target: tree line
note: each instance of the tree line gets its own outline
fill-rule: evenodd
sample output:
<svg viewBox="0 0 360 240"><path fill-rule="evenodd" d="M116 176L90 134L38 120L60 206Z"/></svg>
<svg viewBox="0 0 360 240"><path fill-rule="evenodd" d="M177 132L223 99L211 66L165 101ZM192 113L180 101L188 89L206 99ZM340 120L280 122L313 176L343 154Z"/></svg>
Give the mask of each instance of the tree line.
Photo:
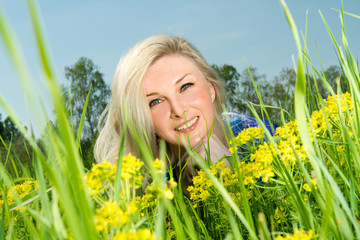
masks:
<svg viewBox="0 0 360 240"><path fill-rule="evenodd" d="M260 108L260 96L263 103L267 106L266 110L271 121L279 125L281 124L281 108L290 113L294 112L294 94L296 78L295 70L285 67L281 70L279 74L269 80L265 74L260 74L257 68L251 66L243 70L241 74L237 72L236 68L230 65L225 64L223 65L211 65L225 82L226 93L228 97L226 104L228 110L236 111L252 115L248 106L250 104L254 106L256 111L259 116L266 117ZM338 66L333 65L329 67L321 73L318 73L319 77L315 78L308 74L306 75L307 83L307 91L312 94L320 93L316 97L326 98L329 94L322 80L324 78L337 93L339 86L342 92L346 92L348 87L342 73L342 69ZM287 114L284 119L289 116L294 116L294 114Z"/></svg>
<svg viewBox="0 0 360 240"><path fill-rule="evenodd" d="M280 73L271 79L267 79L266 75L260 73L256 67L250 66L239 73L235 67L227 64L219 65L213 64L213 68L224 82L227 98L225 106L227 110L240 112L252 115L248 107L249 103L253 105L260 117L265 118L264 112L259 108L260 100L257 93L259 93L263 102L267 107L268 115L271 121L277 124L281 124L280 120L281 108L290 113L294 111L294 90L296 78L295 70L288 68L283 68ZM75 64L65 67L65 76L67 81L62 86L66 109L68 110L69 120L76 132L79 127L85 104L87 101L87 108L84 117L84 121L80 144L80 152L83 158L85 167L90 168L94 160L92 148L98 135L97 121L108 103L111 94L110 87L104 80L104 76L100 71L98 66L90 59L82 56ZM31 150L27 143L16 127L8 117L3 121L0 113L0 134L2 141L0 148L0 157L4 165L10 148L18 157L18 160L25 162L31 162ZM343 78L341 68L337 66L330 66L320 75L327 79L331 86L335 89L340 85L342 91L346 91L347 87ZM312 92L317 88L321 98L325 98L328 94L324 84L322 82L321 77L316 78L307 74L308 86L308 91ZM40 146L45 144L46 132L46 128L38 141ZM47 123L56 128L56 121Z"/></svg>

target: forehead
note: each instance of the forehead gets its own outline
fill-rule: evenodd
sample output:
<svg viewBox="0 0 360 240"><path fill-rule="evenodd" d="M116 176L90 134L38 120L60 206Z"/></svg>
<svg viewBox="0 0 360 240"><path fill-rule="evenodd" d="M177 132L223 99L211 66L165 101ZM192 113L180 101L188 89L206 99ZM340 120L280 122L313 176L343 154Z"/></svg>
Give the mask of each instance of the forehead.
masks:
<svg viewBox="0 0 360 240"><path fill-rule="evenodd" d="M160 68L164 70L169 69L174 70L178 69L181 70L185 68L186 69L191 69L200 71L198 67L194 61L189 57L178 54L173 54L169 55L166 55L161 57L152 63L146 72L156 69Z"/></svg>
<svg viewBox="0 0 360 240"><path fill-rule="evenodd" d="M202 72L199 69L192 59L181 55L175 54L173 55L167 55L160 58L153 63L148 69L145 74L144 79L144 85L150 82L173 81L178 79L182 77L187 74L191 74L197 76L203 76Z"/></svg>

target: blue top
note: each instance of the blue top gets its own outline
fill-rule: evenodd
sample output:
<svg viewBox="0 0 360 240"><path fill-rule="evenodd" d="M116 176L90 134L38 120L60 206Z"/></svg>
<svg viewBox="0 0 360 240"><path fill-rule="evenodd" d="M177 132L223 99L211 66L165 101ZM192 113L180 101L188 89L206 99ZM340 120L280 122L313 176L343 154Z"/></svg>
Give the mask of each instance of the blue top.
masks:
<svg viewBox="0 0 360 240"><path fill-rule="evenodd" d="M259 125L255 118L249 116L249 115L242 113L228 111L228 112L223 113L223 119L227 124L227 118L234 136L235 137L242 131L245 129L252 127L259 127ZM242 147L243 146L238 146L238 155L239 159L245 159L245 163L249 160L244 158L249 157L249 153L247 149ZM262 120L266 127L272 135L273 135L278 125L274 124L267 120ZM259 138L254 141L259 142Z"/></svg>
<svg viewBox="0 0 360 240"><path fill-rule="evenodd" d="M249 115L242 113L228 111L228 112L223 113L223 119L226 123L228 118L230 125L230 126L235 138L242 130L252 127L259 127L259 125L255 118L249 116ZM266 127L272 135L273 135L278 125L274 124L267 120L262 120L264 123ZM273 130L271 126L271 124L273 126Z"/></svg>

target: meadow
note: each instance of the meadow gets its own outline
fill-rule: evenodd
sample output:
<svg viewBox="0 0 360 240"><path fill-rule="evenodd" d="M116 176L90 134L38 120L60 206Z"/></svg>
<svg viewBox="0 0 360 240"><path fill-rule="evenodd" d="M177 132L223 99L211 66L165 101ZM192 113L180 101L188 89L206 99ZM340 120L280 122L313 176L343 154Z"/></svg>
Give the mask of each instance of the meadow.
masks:
<svg viewBox="0 0 360 240"><path fill-rule="evenodd" d="M160 142L160 158L154 158L148 144L142 141L136 129L128 122L127 127L136 137L142 160L124 152L121 145L117 164L104 163L96 164L89 170L85 169L79 152L82 124L75 130L70 123L64 100L51 63L37 9L33 1L28 2L44 79L52 102L57 125L47 127L46 144L40 146L33 136L21 123L4 98L0 96L0 102L31 146L31 170L23 165L11 150L11 146L2 141L8 151L6 155L1 155L0 174L0 239L277 239L360 239L360 153L360 118L359 114L360 94L360 78L357 60L350 51L343 22L344 13L356 18L360 17L339 10L342 27L342 42L337 42L323 17L324 26L333 42L347 86L347 92L342 92L340 81L335 91L328 82L323 70L314 68L306 43L306 32L301 36L284 1L280 0L294 38L298 52L294 66L296 74L295 98L293 115L280 108L282 124L272 136L260 119L267 119L267 107L259 93L261 116L257 114L253 105L248 105L261 127L247 129L236 136L227 136L232 156L227 158L232 167L228 168L221 161L212 166L206 161L200 158L193 149L187 149L191 157L201 168L188 190L189 198L184 195L181 184L174 180L165 151L165 142ZM4 16L0 14L0 35L19 75L20 83L24 89L32 89L31 79L17 42ZM45 123L49 118L43 109L40 97L28 90L29 107ZM315 88L309 88L310 75L320 78L330 94L325 100L321 96L315 83ZM244 157L239 159L240 152L245 151ZM164 181L167 172L170 176L169 180ZM144 180L150 182L143 187Z"/></svg>

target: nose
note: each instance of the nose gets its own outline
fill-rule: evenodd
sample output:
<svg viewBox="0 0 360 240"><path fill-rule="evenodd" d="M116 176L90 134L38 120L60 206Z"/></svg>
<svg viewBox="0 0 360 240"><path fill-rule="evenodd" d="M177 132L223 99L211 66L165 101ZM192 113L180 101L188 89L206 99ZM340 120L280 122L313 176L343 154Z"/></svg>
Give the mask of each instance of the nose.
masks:
<svg viewBox="0 0 360 240"><path fill-rule="evenodd" d="M173 98L169 100L171 111L171 117L174 118L179 118L183 117L185 111L184 110L184 105L180 98Z"/></svg>

